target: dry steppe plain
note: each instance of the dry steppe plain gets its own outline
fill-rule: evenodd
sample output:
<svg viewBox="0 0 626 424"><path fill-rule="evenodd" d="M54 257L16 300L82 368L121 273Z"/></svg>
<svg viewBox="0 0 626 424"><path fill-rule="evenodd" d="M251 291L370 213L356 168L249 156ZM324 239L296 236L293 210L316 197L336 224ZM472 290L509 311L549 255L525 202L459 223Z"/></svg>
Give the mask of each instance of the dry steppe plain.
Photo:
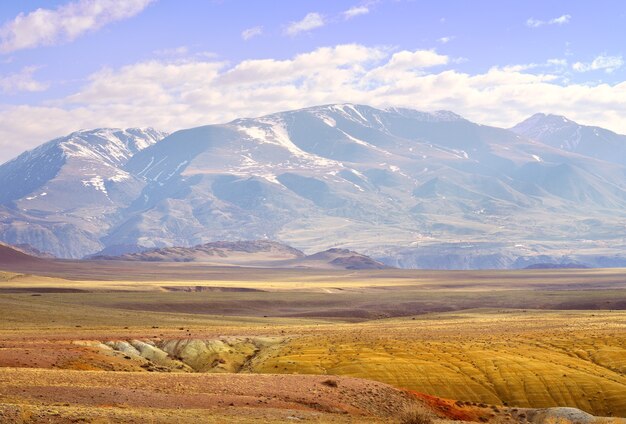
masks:
<svg viewBox="0 0 626 424"><path fill-rule="evenodd" d="M441 420L543 422L550 416L540 408L575 407L597 416L625 417L626 409L626 270L550 270L447 272L404 270L339 271L218 267L195 264L47 261L36 264L14 264L0 275L0 421L17 422L273 422L309 420L317 422L399 422L403 409L422 404Z"/></svg>

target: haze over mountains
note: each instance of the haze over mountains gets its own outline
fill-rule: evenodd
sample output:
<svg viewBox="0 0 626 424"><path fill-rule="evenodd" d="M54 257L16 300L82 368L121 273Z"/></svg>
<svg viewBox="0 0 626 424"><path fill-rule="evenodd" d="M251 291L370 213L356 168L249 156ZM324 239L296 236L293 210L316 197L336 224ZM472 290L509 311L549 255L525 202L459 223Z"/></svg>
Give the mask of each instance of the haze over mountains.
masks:
<svg viewBox="0 0 626 424"><path fill-rule="evenodd" d="M362 105L342 104L315 107L179 131L169 135L150 129L80 131L45 144L0 166L0 240L12 244L25 244L60 257L75 258L96 254L114 255L170 246L190 247L218 240L277 240L309 253L335 247L357 250L394 266L424 268L519 268L538 263L578 263L589 266L626 266L623 229L626 223L626 137L600 128L582 126L559 116L538 114L508 130L472 123L451 112L426 113L408 109L377 109Z"/></svg>

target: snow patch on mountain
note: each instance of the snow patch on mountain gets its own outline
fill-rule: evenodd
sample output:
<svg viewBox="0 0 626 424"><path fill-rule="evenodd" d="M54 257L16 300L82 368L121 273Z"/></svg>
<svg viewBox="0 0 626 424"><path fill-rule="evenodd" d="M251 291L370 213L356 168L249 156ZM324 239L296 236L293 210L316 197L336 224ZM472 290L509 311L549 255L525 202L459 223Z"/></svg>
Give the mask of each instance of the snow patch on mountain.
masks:
<svg viewBox="0 0 626 424"><path fill-rule="evenodd" d="M327 125L334 128L337 125L336 120L326 114L322 113L319 113L314 116L316 116L320 119Z"/></svg>
<svg viewBox="0 0 626 424"><path fill-rule="evenodd" d="M104 194L108 196L108 193L106 187L104 183L104 179L100 176L95 176L91 178L86 180L81 180L82 184L86 187L91 187L98 191L100 191L104 193Z"/></svg>
<svg viewBox="0 0 626 424"><path fill-rule="evenodd" d="M338 112L346 118L357 123L362 124L369 125L369 121L351 104L342 104L340 105L333 105L329 106L330 110Z"/></svg>
<svg viewBox="0 0 626 424"><path fill-rule="evenodd" d="M240 125L235 128L245 134L251 139L263 144L270 144L282 147L295 157L311 165L319 167L329 167L342 166L339 162L306 152L298 147L290 138L285 122L281 119L277 117L266 117L255 120L263 126L245 125Z"/></svg>
<svg viewBox="0 0 626 424"><path fill-rule="evenodd" d="M357 144L367 147L367 148L375 150L388 156L392 154L387 151L355 137L342 130L338 130L343 134L351 141Z"/></svg>
<svg viewBox="0 0 626 424"><path fill-rule="evenodd" d="M131 175L129 173L122 170L117 170L116 174L110 177L108 177L108 181L116 182L117 183L131 179Z"/></svg>

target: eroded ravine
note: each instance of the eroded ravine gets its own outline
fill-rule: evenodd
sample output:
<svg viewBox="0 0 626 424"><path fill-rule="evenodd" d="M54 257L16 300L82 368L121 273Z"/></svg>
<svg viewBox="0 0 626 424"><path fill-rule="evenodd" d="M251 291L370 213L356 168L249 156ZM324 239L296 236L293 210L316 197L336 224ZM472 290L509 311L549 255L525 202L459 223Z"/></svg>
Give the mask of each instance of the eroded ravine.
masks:
<svg viewBox="0 0 626 424"><path fill-rule="evenodd" d="M148 371L169 372L233 373L252 372L255 363L273 352L277 351L288 339L283 337L223 337L214 339L168 339L93 341L76 341L75 344L98 351L100 355L120 358L129 361L129 365L135 365Z"/></svg>

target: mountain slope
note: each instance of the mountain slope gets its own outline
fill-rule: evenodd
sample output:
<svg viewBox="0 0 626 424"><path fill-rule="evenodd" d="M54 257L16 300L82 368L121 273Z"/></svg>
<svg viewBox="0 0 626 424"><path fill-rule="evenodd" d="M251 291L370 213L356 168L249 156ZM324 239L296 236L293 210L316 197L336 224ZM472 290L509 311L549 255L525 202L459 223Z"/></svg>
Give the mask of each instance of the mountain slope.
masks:
<svg viewBox="0 0 626 424"><path fill-rule="evenodd" d="M34 263L42 262L45 260L30 255L10 246L0 243L0 266L8 264L14 265L15 264L21 264L19 265Z"/></svg>

